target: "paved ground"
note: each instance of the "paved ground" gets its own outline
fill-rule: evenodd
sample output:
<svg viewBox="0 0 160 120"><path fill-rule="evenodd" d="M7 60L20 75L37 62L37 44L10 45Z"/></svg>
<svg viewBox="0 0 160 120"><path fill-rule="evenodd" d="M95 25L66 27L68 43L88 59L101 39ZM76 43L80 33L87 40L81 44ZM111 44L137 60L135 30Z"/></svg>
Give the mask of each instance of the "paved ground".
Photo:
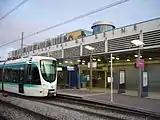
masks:
<svg viewBox="0 0 160 120"><path fill-rule="evenodd" d="M142 110L148 110L146 111L156 112L160 114L160 100L144 98L139 98L135 96L126 95L122 94L118 94L114 92L113 99L114 97L114 101L112 102L110 102L110 94L109 92L93 91L84 90L70 89L64 89L66 90L61 89L63 90L58 90L58 94L61 94L73 96L78 96L83 98L84 99L89 100L93 100L98 102L102 102L108 104L114 104L126 107L130 107Z"/></svg>
<svg viewBox="0 0 160 120"><path fill-rule="evenodd" d="M148 97L145 98L155 99L159 99L160 101L160 92L148 92ZM122 94L126 95L133 96L138 96L138 92L136 91L128 90L127 89L125 93ZM100 88L93 88L92 91L99 92L101 92L110 93L110 89ZM87 91L90 89L84 88L80 89L83 90L87 90ZM114 93L118 93L118 91L116 90L114 90Z"/></svg>
<svg viewBox="0 0 160 120"><path fill-rule="evenodd" d="M62 90L58 90L58 94L62 94L66 95L77 96L81 97L90 96L98 95L105 94L104 92L94 91L83 90L73 89L60 89Z"/></svg>

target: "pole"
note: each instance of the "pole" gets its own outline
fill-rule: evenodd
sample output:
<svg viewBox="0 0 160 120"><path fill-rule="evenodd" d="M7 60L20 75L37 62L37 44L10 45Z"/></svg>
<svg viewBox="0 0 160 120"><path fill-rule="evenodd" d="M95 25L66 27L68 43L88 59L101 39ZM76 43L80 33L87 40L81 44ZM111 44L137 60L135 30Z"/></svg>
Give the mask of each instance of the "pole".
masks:
<svg viewBox="0 0 160 120"><path fill-rule="evenodd" d="M139 76L139 80L138 85L139 83L138 87L139 86L138 92L138 96L141 97L142 95L142 68L138 68ZM138 52L138 59L142 59L139 57L141 56L140 49L139 47Z"/></svg>
<svg viewBox="0 0 160 120"><path fill-rule="evenodd" d="M105 70L105 89L107 86L107 77L106 79L107 75L107 72Z"/></svg>
<svg viewBox="0 0 160 120"><path fill-rule="evenodd" d="M90 59L90 89L92 89L92 52L91 50Z"/></svg>
<svg viewBox="0 0 160 120"><path fill-rule="evenodd" d="M79 75L78 84L78 89L80 89L80 64L78 64L78 71Z"/></svg>
<svg viewBox="0 0 160 120"><path fill-rule="evenodd" d="M23 39L24 33L22 31L21 38L21 59L23 55Z"/></svg>
<svg viewBox="0 0 160 120"><path fill-rule="evenodd" d="M112 66L113 68L112 64L113 60L112 62L112 52L111 54L111 102L113 102L113 69Z"/></svg>

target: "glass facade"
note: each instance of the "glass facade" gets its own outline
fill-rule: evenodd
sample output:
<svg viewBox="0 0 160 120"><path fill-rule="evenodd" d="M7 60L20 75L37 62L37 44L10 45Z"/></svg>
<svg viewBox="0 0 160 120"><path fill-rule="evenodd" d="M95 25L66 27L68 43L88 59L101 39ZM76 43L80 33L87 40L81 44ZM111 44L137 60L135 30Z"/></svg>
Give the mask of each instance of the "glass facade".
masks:
<svg viewBox="0 0 160 120"><path fill-rule="evenodd" d="M110 25L97 25L93 27L93 34L96 34L101 33L105 31L109 31L114 29L114 26Z"/></svg>
<svg viewBox="0 0 160 120"><path fill-rule="evenodd" d="M92 34L92 32L90 31L84 30L85 35L87 36L91 36Z"/></svg>

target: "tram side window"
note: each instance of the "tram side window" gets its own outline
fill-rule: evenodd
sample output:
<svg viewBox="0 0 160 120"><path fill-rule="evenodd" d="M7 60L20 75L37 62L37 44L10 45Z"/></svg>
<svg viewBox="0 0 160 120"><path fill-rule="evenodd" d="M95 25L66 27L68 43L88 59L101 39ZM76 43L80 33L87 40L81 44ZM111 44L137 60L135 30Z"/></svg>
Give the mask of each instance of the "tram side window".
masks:
<svg viewBox="0 0 160 120"><path fill-rule="evenodd" d="M4 81L9 82L13 81L12 80L12 69L9 67L7 67L5 68Z"/></svg>
<svg viewBox="0 0 160 120"><path fill-rule="evenodd" d="M12 71L12 82L17 83L18 82L20 78L19 71L17 68L13 68Z"/></svg>
<svg viewBox="0 0 160 120"><path fill-rule="evenodd" d="M17 75L16 78L17 81L15 82L20 82L20 80L23 84L24 83L24 79L25 69L25 65L17 65L17 70L15 71L15 75Z"/></svg>
<svg viewBox="0 0 160 120"><path fill-rule="evenodd" d="M9 82L18 83L20 79L20 76L23 81L24 79L24 69L22 71L21 68L22 66L24 68L24 65L13 65L15 66L10 66L5 68L4 81ZM21 73L21 77L20 75Z"/></svg>
<svg viewBox="0 0 160 120"><path fill-rule="evenodd" d="M41 85L39 84L41 84L40 79L39 71L37 66L34 64L32 64L32 68L31 75L32 73L31 84Z"/></svg>

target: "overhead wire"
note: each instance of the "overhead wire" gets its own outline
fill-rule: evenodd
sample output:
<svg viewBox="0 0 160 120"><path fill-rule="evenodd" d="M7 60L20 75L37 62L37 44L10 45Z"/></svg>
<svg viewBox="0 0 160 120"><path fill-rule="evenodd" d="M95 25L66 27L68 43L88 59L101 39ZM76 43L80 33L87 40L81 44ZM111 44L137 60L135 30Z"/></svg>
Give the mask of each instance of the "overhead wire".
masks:
<svg viewBox="0 0 160 120"><path fill-rule="evenodd" d="M1 17L0 16L0 21L4 19L11 14L11 13L15 11L29 0L23 0L23 1L12 9L4 15Z"/></svg>
<svg viewBox="0 0 160 120"><path fill-rule="evenodd" d="M108 5L106 5L97 9L96 9L92 11L78 16L68 20L62 22L55 25L53 25L49 27L43 29L32 33L26 36L25 35L23 39L25 39L32 36L42 33L54 28L61 26L65 24L67 24L74 21L88 16L102 11L109 8L119 5L126 2L131 1L129 0L119 0L117 1L112 3ZM3 44L1 45L0 46L1 47L6 46L6 45L20 41L21 39L20 38Z"/></svg>

